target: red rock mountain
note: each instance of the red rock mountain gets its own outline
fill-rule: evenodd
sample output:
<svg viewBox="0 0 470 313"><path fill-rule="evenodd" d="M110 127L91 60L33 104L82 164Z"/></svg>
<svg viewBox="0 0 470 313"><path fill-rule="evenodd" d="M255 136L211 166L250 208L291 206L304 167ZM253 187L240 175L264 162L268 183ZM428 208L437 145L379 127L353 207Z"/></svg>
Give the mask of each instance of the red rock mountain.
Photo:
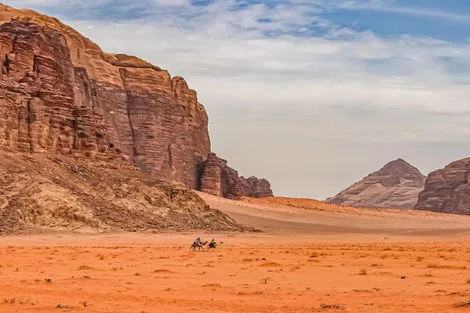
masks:
<svg viewBox="0 0 470 313"><path fill-rule="evenodd" d="M455 161L444 168L433 172L429 175L426 181L424 190L420 194L415 209L446 213L463 214L470 215L470 158Z"/></svg>
<svg viewBox="0 0 470 313"><path fill-rule="evenodd" d="M51 155L73 155L94 158L120 158L134 163L140 170L153 179L196 189L205 184L200 180L207 181L220 179L217 173L204 167L211 151L208 129L208 116L195 91L190 89L183 78L170 76L168 72L133 56L105 53L95 44L58 20L29 10L19 10L0 4L0 61L2 65L0 80L0 147L13 151L36 153ZM216 185L204 190L219 195L260 195L271 194L268 183L254 178L238 191L233 193L215 189ZM234 179L243 181L235 172L231 172ZM225 188L225 183L216 186Z"/></svg>
<svg viewBox="0 0 470 313"><path fill-rule="evenodd" d="M402 159L398 159L389 163L378 171L371 174L340 193L334 197L327 199L327 203L338 204L357 207L382 208L413 209L418 199L418 195L424 188L425 177L420 172L420 171Z"/></svg>

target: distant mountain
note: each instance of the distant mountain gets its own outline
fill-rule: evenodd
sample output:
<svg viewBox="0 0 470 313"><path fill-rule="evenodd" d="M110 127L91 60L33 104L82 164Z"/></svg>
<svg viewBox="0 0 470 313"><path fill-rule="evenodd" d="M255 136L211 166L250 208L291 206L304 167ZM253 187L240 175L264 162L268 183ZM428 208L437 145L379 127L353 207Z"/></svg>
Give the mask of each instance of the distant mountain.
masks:
<svg viewBox="0 0 470 313"><path fill-rule="evenodd" d="M419 170L402 159L398 159L389 163L379 170L369 175L333 197L326 200L328 203L359 207L382 208L413 209L417 201L419 193L423 190L426 178Z"/></svg>

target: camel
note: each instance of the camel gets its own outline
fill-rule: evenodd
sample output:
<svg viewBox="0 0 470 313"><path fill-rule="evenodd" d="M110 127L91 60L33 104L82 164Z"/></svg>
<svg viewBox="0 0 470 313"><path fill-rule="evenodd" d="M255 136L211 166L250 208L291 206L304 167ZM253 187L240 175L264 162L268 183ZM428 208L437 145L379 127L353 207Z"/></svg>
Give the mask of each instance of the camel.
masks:
<svg viewBox="0 0 470 313"><path fill-rule="evenodd" d="M195 243L194 241L190 248L190 251L202 251L204 250L204 246L209 242L207 241L206 241L199 243L195 241Z"/></svg>
<svg viewBox="0 0 470 313"><path fill-rule="evenodd" d="M208 249L214 249L218 246L223 244L223 242L218 242L214 241L210 243L209 242Z"/></svg>

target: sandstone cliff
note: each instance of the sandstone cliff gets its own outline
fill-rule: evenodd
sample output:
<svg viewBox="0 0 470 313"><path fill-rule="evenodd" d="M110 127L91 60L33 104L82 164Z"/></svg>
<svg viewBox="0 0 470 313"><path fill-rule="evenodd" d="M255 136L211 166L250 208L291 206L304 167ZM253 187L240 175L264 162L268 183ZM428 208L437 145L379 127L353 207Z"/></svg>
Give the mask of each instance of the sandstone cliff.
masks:
<svg viewBox="0 0 470 313"><path fill-rule="evenodd" d="M0 74L0 146L11 151L28 152L52 155L73 155L94 158L118 158L130 161L146 174L153 179L196 189L201 185L200 167L211 151L208 130L208 117L196 94L181 77L173 77L165 70L132 56L105 53L95 44L55 18L41 15L31 10L19 10L0 4L0 60L2 67ZM263 189L253 180L254 189Z"/></svg>
<svg viewBox="0 0 470 313"><path fill-rule="evenodd" d="M418 199L418 195L424 188L425 177L414 167L402 159L398 159L387 164L380 170L369 175L360 181L354 184L334 197L327 199L327 202L334 204L339 204L356 207L413 209Z"/></svg>
<svg viewBox="0 0 470 313"><path fill-rule="evenodd" d="M455 161L444 168L431 173L428 177L426 181L424 190L420 194L415 209L446 213L465 214L470 215L470 158Z"/></svg>
<svg viewBox="0 0 470 313"><path fill-rule="evenodd" d="M192 188L197 186L197 168L211 150L207 127L207 115L203 107L197 100L196 93L189 89L185 81L180 77L171 78L168 73L133 57L104 54L99 48L65 26L54 20L43 20L34 15L30 18L23 18L0 25L0 61L3 65L0 82L2 105L0 109L0 144L13 150L62 154L80 153L89 156L111 152L133 160L141 170L164 181L179 183ZM0 19L5 20L5 15L0 15Z"/></svg>
<svg viewBox="0 0 470 313"><path fill-rule="evenodd" d="M240 177L237 171L227 166L227 161L220 158L216 155L212 153L202 165L200 190L207 193L218 196L233 199L238 199L244 196L257 198L274 196L273 195L270 184L266 179L259 179L255 177L246 178Z"/></svg>

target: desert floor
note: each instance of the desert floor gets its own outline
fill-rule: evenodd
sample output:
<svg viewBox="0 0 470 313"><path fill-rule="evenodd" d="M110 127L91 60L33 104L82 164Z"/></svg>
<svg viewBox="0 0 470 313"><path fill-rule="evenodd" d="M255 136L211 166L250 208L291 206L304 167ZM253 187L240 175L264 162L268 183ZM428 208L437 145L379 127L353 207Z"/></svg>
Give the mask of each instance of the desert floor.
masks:
<svg viewBox="0 0 470 313"><path fill-rule="evenodd" d="M227 234L194 233L182 234L122 234L78 235L48 234L0 238L0 312L107 312L111 313L176 312L395 312L470 312L470 298L470 217L464 217L414 212L333 209L305 210L282 206L236 202L203 195L209 203L245 223L263 230L263 233ZM217 250L203 252L189 252L189 246L196 235L208 240L213 237L224 242Z"/></svg>

